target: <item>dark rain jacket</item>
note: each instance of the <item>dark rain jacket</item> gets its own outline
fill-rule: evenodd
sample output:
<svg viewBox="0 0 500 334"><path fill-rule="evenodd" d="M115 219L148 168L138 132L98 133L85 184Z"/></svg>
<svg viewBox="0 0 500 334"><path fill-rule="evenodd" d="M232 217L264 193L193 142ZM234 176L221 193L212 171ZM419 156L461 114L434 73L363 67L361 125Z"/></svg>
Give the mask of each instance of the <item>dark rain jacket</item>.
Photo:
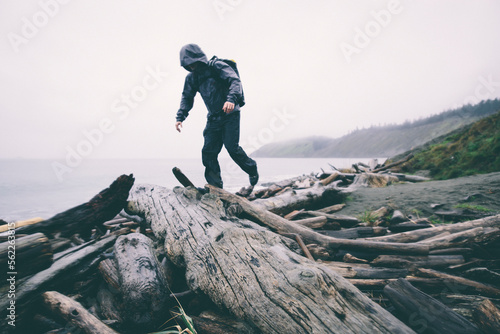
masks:
<svg viewBox="0 0 500 334"><path fill-rule="evenodd" d="M222 108L226 101L234 103L236 108L231 112L238 112L244 103L243 91L241 82L238 76L232 68L224 62L219 60L212 60L208 61L206 56L198 45L194 44L188 44L181 49L180 54L180 59L181 65L187 70L191 72L186 76L180 106L176 116L176 120L181 122L185 120L193 106L195 94L199 92L208 110L207 118L210 118L224 115ZM193 73L188 66L197 62L200 63Z"/></svg>

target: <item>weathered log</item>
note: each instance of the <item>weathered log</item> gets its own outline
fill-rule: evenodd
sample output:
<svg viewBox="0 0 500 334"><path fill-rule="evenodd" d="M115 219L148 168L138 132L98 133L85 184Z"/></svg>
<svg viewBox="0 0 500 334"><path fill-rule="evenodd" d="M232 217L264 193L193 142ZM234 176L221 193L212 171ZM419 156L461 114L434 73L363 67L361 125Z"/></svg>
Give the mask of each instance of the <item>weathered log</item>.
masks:
<svg viewBox="0 0 500 334"><path fill-rule="evenodd" d="M97 294L97 301L99 304L100 314L102 319L112 320L116 320L120 323L124 322L121 317L120 312L117 306L118 304L115 299L112 293L103 285L101 285Z"/></svg>
<svg viewBox="0 0 500 334"><path fill-rule="evenodd" d="M238 330L225 323L200 317L194 316L190 316L193 321L193 324L198 334L239 334Z"/></svg>
<svg viewBox="0 0 500 334"><path fill-rule="evenodd" d="M117 332L111 329L90 313L78 302L56 291L48 291L42 294L44 301L52 311L58 314L68 321L74 324L86 333L91 334L99 333L100 334L117 334Z"/></svg>
<svg viewBox="0 0 500 334"><path fill-rule="evenodd" d="M174 167L172 170L173 173L177 180L185 187L191 187L196 188L195 186L186 176L178 167Z"/></svg>
<svg viewBox="0 0 500 334"><path fill-rule="evenodd" d="M201 196L193 190L178 187L171 190L157 186L140 185L132 189L128 210L145 216L157 237L165 240L166 253L173 263L186 269L186 281L191 290L203 292L217 305L228 310L236 317L250 323L264 333L358 333L368 331L372 333L407 333L412 331L388 312L375 304L346 281L325 266L311 261L289 250L285 245L283 237L264 229L258 230L249 227L248 221L226 216L224 208L218 197L208 194Z"/></svg>
<svg viewBox="0 0 500 334"><path fill-rule="evenodd" d="M474 281L465 278L447 274L430 269L419 268L415 271L415 275L419 276L424 277L438 278L448 282L467 287L474 289L478 293L482 295L499 298L500 296L500 289L481 283Z"/></svg>
<svg viewBox="0 0 500 334"><path fill-rule="evenodd" d="M392 282L396 282L398 278L382 279L358 279L348 279L349 282L354 285L361 290L364 291L382 290L385 286ZM443 289L443 281L439 279L431 278L426 278L407 276L405 279L409 281L412 284L418 287L430 289L439 289L441 292Z"/></svg>
<svg viewBox="0 0 500 334"><path fill-rule="evenodd" d="M380 255L370 263L375 266L398 268L412 268L416 267L431 268L441 268L453 265L464 263L464 257L461 255L440 255L418 256L407 256L385 255Z"/></svg>
<svg viewBox="0 0 500 334"><path fill-rule="evenodd" d="M459 255L468 256L472 254L474 249L470 248L442 248L444 249L439 249L431 250L428 255Z"/></svg>
<svg viewBox="0 0 500 334"><path fill-rule="evenodd" d="M254 205L262 209L267 210L280 215L284 215L295 210L304 209L316 209L324 207L326 203L339 203L343 201L345 194L341 190L337 188L335 182L325 187L318 182L312 187L306 189L290 191L284 193L280 195L265 199L257 199L252 202Z"/></svg>
<svg viewBox="0 0 500 334"><path fill-rule="evenodd" d="M346 205L347 204L343 203L341 204L337 204L333 205L323 208L316 210L316 211L324 213L330 213L337 212L343 209Z"/></svg>
<svg viewBox="0 0 500 334"><path fill-rule="evenodd" d="M327 222L327 218L325 217L314 217L310 218L302 219L298 220L294 220L293 222L302 226L314 229L318 229L324 227Z"/></svg>
<svg viewBox="0 0 500 334"><path fill-rule="evenodd" d="M326 217L328 221L329 224L334 223L339 225L342 227L351 227L356 225L360 223L359 219L352 217L344 215L332 214L325 213L320 211L314 211L308 210L310 211L304 211L300 213L312 216L321 217Z"/></svg>
<svg viewBox="0 0 500 334"><path fill-rule="evenodd" d="M500 274L483 267L484 268L473 268L468 270L464 272L463 276L469 279L489 284L495 285L500 288Z"/></svg>
<svg viewBox="0 0 500 334"><path fill-rule="evenodd" d="M342 262L324 261L323 264L324 264L337 273L346 278L367 279L383 279L405 277L407 276L408 272L406 269L382 268L374 268L369 265L365 264L347 264Z"/></svg>
<svg viewBox="0 0 500 334"><path fill-rule="evenodd" d="M404 222L396 224L390 226L389 229L392 233L398 233L416 230L435 227L426 219L419 219L419 220Z"/></svg>
<svg viewBox="0 0 500 334"><path fill-rule="evenodd" d="M36 224L20 227L16 229L16 233L31 233L35 232L52 233L61 232L61 236L71 235L77 233L84 235L90 235L90 229L94 226L100 226L105 222L113 218L126 206L129 191L135 181L132 175L123 175L119 177L107 188L103 190L89 201L85 203L60 213L49 219L40 222Z"/></svg>
<svg viewBox="0 0 500 334"><path fill-rule="evenodd" d="M500 229L496 228L489 228L477 227L472 229L455 233L449 235L445 235L437 238L428 239L417 242L423 244L428 244L431 250L438 249L458 247L464 247L468 245L475 244L482 244L483 247L487 244L495 241L500 238Z"/></svg>
<svg viewBox="0 0 500 334"><path fill-rule="evenodd" d="M282 235L291 239L295 240L304 254L304 256L313 261L315 261L314 257L313 257L308 248L305 244L300 235L296 234L282 234Z"/></svg>
<svg viewBox="0 0 500 334"><path fill-rule="evenodd" d="M0 244L0 267L9 269L8 272L17 272L17 279L24 277L47 268L52 264L53 256L50 242L44 234L40 233L35 233L37 234L29 235L13 240L12 242L8 241ZM0 277L2 285L8 275L6 269L0 272Z"/></svg>
<svg viewBox="0 0 500 334"><path fill-rule="evenodd" d="M332 237L346 239L351 239L364 238L379 235L383 235L387 233L387 228L381 227L373 227L368 226L364 227L357 227L338 230L334 231L328 230L320 230L317 232Z"/></svg>
<svg viewBox="0 0 500 334"><path fill-rule="evenodd" d="M320 181L320 182L323 186L327 186L339 177L340 173L336 172L334 172L326 178Z"/></svg>
<svg viewBox="0 0 500 334"><path fill-rule="evenodd" d="M408 243L409 242L415 242L429 238L444 232L455 233L471 229L477 227L500 227L500 215L496 215L489 217L483 218L462 223L448 224L426 229L419 230L378 237L370 238L369 240L375 241Z"/></svg>
<svg viewBox="0 0 500 334"><path fill-rule="evenodd" d="M120 280L120 289L123 300L123 307L122 316L128 325L134 328L153 330L164 322L169 309L172 305L168 305L169 288L160 264L153 251L152 240L140 233L132 233L118 238L114 246L114 250L116 266Z"/></svg>
<svg viewBox="0 0 500 334"><path fill-rule="evenodd" d="M50 239L50 242L52 251L54 254L65 250L71 247L71 240L67 238L56 238L54 239Z"/></svg>
<svg viewBox="0 0 500 334"><path fill-rule="evenodd" d="M455 312L442 303L412 286L407 280L401 278L394 282L389 283L384 289L384 294L391 302L400 318L417 332L422 332L440 334L447 333L462 334L479 334L480 330L473 324L466 319Z"/></svg>
<svg viewBox="0 0 500 334"><path fill-rule="evenodd" d="M250 327L250 325L229 315L217 313L209 310L205 310L198 316L189 316L193 319L194 326L198 334L223 334L227 333L248 334L255 334L256 332L255 328ZM225 332L222 331L224 328Z"/></svg>
<svg viewBox="0 0 500 334"><path fill-rule="evenodd" d="M314 259L319 259L324 260L332 258L331 254L329 253L327 249L323 247L316 244L308 244L306 246L309 252L310 252Z"/></svg>
<svg viewBox="0 0 500 334"><path fill-rule="evenodd" d="M389 175L397 176L400 181L415 182L423 182L430 181L431 179L431 178L415 175L402 174L398 173L392 173Z"/></svg>
<svg viewBox="0 0 500 334"><path fill-rule="evenodd" d="M115 264L115 261L111 259L106 259L102 261L101 261L98 268L100 273L104 280L108 285L114 289L118 290L120 287L120 280L118 271Z"/></svg>
<svg viewBox="0 0 500 334"><path fill-rule="evenodd" d="M295 233L300 235L307 244L311 243L320 245L326 248L335 250L340 248L351 249L357 249L374 252L381 254L395 253L406 254L427 254L429 250L428 245L388 243L380 243L361 240L357 240L339 239L326 236L287 220L273 213L254 205L254 203L219 188L207 185L211 192L222 199L230 202L239 204L245 213L279 233Z"/></svg>
<svg viewBox="0 0 500 334"><path fill-rule="evenodd" d="M495 334L500 333L500 311L491 301L486 299L481 304L477 306L473 313L474 320L479 327L484 333L489 334Z"/></svg>
<svg viewBox="0 0 500 334"><path fill-rule="evenodd" d="M413 154L411 153L402 159L392 163L390 163L381 167L377 169L372 170L373 173L377 173L391 168L402 164L408 161L413 158Z"/></svg>
<svg viewBox="0 0 500 334"><path fill-rule="evenodd" d="M357 174L354 181L350 187L385 187L389 185L400 181L396 176L386 174L366 173L362 174Z"/></svg>
<svg viewBox="0 0 500 334"><path fill-rule="evenodd" d="M115 236L110 236L95 242L76 252L70 254L56 261L48 268L28 278L16 287L16 305L19 305L30 301L30 300L49 286L56 284L57 280L62 277L71 270L77 268L80 264L102 252L108 247L113 244L116 238ZM0 299L0 313L3 314L10 302L10 297L9 299L6 292Z"/></svg>
<svg viewBox="0 0 500 334"><path fill-rule="evenodd" d="M19 228L21 227L39 223L39 222L43 221L43 218L37 217L35 218L33 218L26 220L8 223L0 226L0 233L5 232L12 228L13 225L15 228Z"/></svg>

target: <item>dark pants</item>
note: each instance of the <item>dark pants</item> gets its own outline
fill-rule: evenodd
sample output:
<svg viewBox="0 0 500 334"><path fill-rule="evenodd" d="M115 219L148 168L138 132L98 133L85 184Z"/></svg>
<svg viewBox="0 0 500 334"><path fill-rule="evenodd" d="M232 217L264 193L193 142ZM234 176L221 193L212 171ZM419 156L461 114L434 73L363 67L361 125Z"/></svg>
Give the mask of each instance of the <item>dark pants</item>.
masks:
<svg viewBox="0 0 500 334"><path fill-rule="evenodd" d="M212 185L222 188L223 184L220 167L217 158L223 146L224 145L230 156L241 169L251 176L257 174L257 165L255 161L249 157L239 145L240 125L240 112L236 111L228 115L222 115L215 117L209 118L203 133L204 139L204 145L202 149L202 161L205 168L205 177L207 182Z"/></svg>

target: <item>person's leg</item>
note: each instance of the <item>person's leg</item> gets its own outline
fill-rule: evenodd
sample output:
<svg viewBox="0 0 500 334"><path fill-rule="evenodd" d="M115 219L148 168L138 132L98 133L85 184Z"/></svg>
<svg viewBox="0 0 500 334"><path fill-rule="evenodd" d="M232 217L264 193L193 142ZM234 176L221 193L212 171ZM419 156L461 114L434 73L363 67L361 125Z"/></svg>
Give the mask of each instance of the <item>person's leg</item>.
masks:
<svg viewBox="0 0 500 334"><path fill-rule="evenodd" d="M223 136L222 125L220 121L213 121L207 120L207 124L203 132L204 140L204 145L202 149L202 161L205 168L205 178L208 183L223 189L223 182L222 182L220 166L217 159L218 155L222 149L223 141Z"/></svg>
<svg viewBox="0 0 500 334"><path fill-rule="evenodd" d="M250 178L250 182L253 187L258 181L257 163L249 157L239 145L240 125L240 112L234 112L234 113L227 115L224 120L223 142L230 156L240 168L248 174Z"/></svg>

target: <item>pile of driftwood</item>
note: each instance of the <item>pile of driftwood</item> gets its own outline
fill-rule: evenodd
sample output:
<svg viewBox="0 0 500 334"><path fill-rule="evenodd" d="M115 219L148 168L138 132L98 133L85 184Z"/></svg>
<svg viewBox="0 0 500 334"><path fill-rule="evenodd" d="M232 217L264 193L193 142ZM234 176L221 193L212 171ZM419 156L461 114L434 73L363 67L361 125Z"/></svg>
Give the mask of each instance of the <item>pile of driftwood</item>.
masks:
<svg viewBox="0 0 500 334"><path fill-rule="evenodd" d="M436 226L427 221L414 221L384 208L371 215L377 219L371 223L335 213L342 208L345 197L358 185L422 180L386 172L387 167L357 165L353 172L337 171L288 180L254 191L250 198L243 198L209 185L202 192L177 170L173 172L186 187L166 188L154 185L133 185L133 176L122 176L89 202L48 219L16 229L16 266L15 284L3 285L0 311L7 320L12 313L9 308L13 300L16 329L31 333L73 333L78 330L88 333L147 333L167 328L186 328L178 314L187 313L199 333L500 333L500 274L500 215L461 223ZM0 251L7 252L7 238ZM9 298L9 290L14 289L15 297ZM13 328L2 325L3 332Z"/></svg>

